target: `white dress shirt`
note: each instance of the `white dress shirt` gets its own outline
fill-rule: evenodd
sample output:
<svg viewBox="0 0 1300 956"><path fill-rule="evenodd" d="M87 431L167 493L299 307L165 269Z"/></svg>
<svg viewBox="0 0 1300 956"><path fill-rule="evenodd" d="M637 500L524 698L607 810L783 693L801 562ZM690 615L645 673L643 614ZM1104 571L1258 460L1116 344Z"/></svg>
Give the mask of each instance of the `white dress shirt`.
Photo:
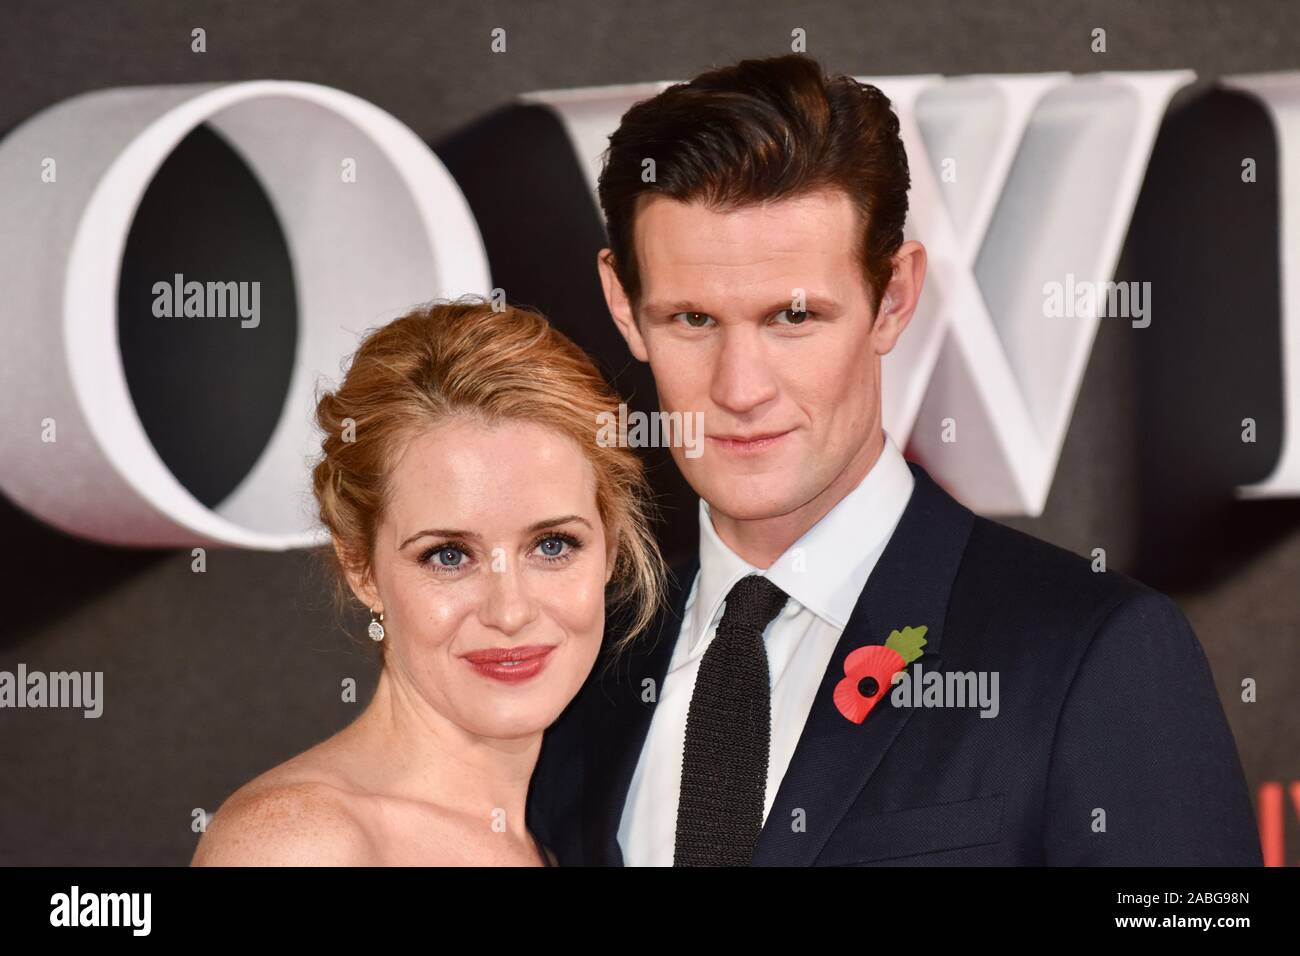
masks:
<svg viewBox="0 0 1300 956"><path fill-rule="evenodd" d="M744 574L763 573L791 598L764 632L771 685L771 737L763 819L767 818L836 645L869 576L909 501L915 480L900 451L886 431L882 453L862 481L763 572L734 553L716 534L706 501L700 500L700 565L685 606L682 625L623 810L617 837L627 866L671 866L673 859L687 715L700 662L712 640L730 589Z"/></svg>

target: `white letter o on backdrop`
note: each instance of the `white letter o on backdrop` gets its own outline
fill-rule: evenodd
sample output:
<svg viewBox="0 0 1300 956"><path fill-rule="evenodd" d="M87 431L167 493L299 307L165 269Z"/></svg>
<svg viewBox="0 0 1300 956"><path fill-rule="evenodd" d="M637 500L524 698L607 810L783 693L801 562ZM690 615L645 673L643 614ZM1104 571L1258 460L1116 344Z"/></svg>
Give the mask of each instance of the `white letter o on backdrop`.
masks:
<svg viewBox="0 0 1300 956"><path fill-rule="evenodd" d="M428 299L489 292L490 276L481 236L465 198L443 164L409 128L371 103L330 87L296 82L261 81L99 90L67 100L31 118L0 142L0 337L0 487L16 503L50 524L83 538L124 546L183 547L198 544L279 550L323 543L310 484L311 460L320 449L311 414L320 377L336 378L362 331ZM209 509L180 484L151 445L131 399L118 346L118 283L124 249L136 210L156 172L180 142L201 123L223 136L262 184L286 237L299 309L294 366L278 425L250 472L218 507ZM57 181L41 182L42 163L48 156L57 163ZM42 442L42 421L56 421L57 442ZM356 160L356 182L343 182L342 163Z"/></svg>

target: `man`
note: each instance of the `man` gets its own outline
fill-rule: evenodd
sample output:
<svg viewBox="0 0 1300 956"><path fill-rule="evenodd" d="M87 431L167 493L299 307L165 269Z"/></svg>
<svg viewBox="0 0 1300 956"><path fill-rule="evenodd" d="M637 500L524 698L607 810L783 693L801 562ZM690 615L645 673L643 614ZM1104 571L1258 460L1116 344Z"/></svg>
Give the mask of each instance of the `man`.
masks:
<svg viewBox="0 0 1300 956"><path fill-rule="evenodd" d="M1094 573L1085 559L971 513L903 455L881 425L881 363L913 316L927 271L925 249L903 238L909 176L896 118L881 91L843 76L827 80L813 60L789 55L710 72L631 108L612 138L598 189L610 240L597 261L610 313L636 359L650 363L664 412L703 412L705 453L673 458L701 499L699 556L675 572L675 587L657 625L624 655L607 657L546 736L529 797L530 822L563 864L751 865L1259 865L1261 857L1248 790L1203 650L1172 600L1120 573Z"/></svg>

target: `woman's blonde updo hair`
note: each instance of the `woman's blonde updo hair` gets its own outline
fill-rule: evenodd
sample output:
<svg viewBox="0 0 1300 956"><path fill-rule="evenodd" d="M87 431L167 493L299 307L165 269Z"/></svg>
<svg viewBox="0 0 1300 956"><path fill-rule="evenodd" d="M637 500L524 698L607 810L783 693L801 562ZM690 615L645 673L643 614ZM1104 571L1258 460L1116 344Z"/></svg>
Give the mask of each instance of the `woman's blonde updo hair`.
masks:
<svg viewBox="0 0 1300 956"><path fill-rule="evenodd" d="M640 459L629 448L598 444L599 413L618 413L619 399L586 354L535 310L510 305L499 312L479 297L422 305L366 335L353 357L340 387L319 397L315 419L322 433L322 455L312 474L320 518L344 552L333 556L339 572L352 571L364 580L371 572L376 531L387 503L389 469L411 437L451 416L468 414L491 424L509 419L547 426L572 438L585 453L595 472L597 507L608 539L617 545L609 599L626 612L627 627L619 643L620 648L645 629L654 616L664 591L664 566L650 527L650 496ZM337 582L342 596L351 594L344 573Z"/></svg>

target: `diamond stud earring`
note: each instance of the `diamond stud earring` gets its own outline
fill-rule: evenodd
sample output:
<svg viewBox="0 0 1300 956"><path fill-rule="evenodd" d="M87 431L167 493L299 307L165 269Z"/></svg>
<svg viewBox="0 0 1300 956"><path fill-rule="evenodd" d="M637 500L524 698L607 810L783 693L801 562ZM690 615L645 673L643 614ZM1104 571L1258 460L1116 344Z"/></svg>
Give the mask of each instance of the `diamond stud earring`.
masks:
<svg viewBox="0 0 1300 956"><path fill-rule="evenodd" d="M368 635L375 641L382 641L385 636L385 630L382 623L383 617L383 611L379 612L377 617L375 617L375 612L372 608L372 619L368 627Z"/></svg>

